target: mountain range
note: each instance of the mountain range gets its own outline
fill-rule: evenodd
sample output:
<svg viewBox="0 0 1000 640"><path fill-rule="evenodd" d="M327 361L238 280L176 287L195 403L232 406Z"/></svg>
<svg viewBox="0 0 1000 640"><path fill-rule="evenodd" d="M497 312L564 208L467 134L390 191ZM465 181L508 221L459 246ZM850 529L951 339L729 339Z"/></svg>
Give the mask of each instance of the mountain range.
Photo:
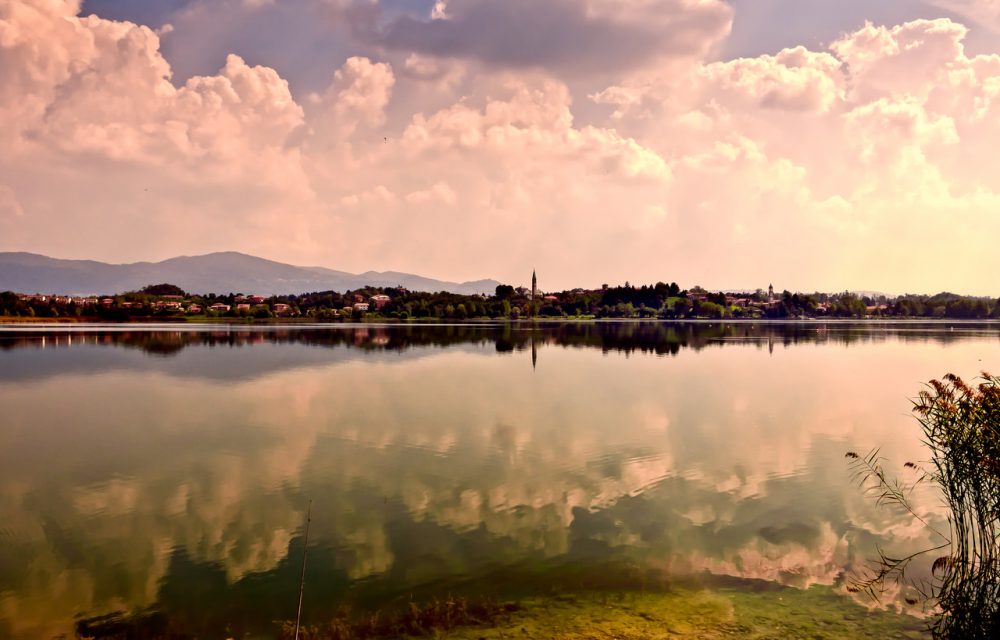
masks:
<svg viewBox="0 0 1000 640"><path fill-rule="evenodd" d="M492 293L499 282L489 279L457 283L433 279L407 273L370 271L356 274L319 267L303 267L286 264L236 252L220 252L197 256L181 256L158 262L141 262L126 264L112 264L87 260L64 260L26 252L0 252L0 291L70 295L109 294L137 290L149 284L167 283L174 284L191 293L242 293L264 295L297 294L320 291L347 291L367 286L386 287L401 286L409 290L434 292L443 291L462 294Z"/></svg>

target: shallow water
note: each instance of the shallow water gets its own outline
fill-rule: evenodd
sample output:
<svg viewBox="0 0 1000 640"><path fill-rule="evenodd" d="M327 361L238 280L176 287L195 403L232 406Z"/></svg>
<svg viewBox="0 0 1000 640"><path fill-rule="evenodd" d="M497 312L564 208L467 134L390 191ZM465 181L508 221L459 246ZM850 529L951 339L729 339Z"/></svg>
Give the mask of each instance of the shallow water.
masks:
<svg viewBox="0 0 1000 640"><path fill-rule="evenodd" d="M878 448L905 479L902 463L927 458L909 407L922 382L952 371L970 379L983 369L1000 370L1000 329L990 324L805 322L788 324L608 324L266 327L84 327L0 327L0 637L44 637L73 632L74 619L120 611L161 610L177 628L210 636L275 633L274 621L295 618L306 511L312 509L304 612L307 620L322 621L345 602L365 608L452 592L505 596L575 584L584 589L621 588L617 566L662 580L768 581L801 588L819 584L842 590L845 575L862 568L876 546L908 552L935 540L925 528L899 513L878 508L853 485L843 453ZM941 517L935 495L915 496L933 522Z"/></svg>

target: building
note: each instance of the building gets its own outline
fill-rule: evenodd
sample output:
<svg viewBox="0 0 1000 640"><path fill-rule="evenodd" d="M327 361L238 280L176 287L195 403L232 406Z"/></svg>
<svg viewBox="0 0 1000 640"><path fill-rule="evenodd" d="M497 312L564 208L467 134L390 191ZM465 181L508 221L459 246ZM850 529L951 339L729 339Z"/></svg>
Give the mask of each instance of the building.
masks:
<svg viewBox="0 0 1000 640"><path fill-rule="evenodd" d="M210 306L209 310L216 312L226 312L230 311L230 305L219 303L217 303Z"/></svg>
<svg viewBox="0 0 1000 640"><path fill-rule="evenodd" d="M536 299L538 291L537 290L537 278L536 273L533 269L532 277L531 290L531 299L534 300Z"/></svg>
<svg viewBox="0 0 1000 640"><path fill-rule="evenodd" d="M353 310L359 311L361 312L365 312L369 311L369 303L360 302L353 305Z"/></svg>
<svg viewBox="0 0 1000 640"><path fill-rule="evenodd" d="M369 304L377 310L380 310L387 304L392 300L388 295L382 294L378 294L373 296L369 300Z"/></svg>
<svg viewBox="0 0 1000 640"><path fill-rule="evenodd" d="M287 304L281 303L277 303L273 305L273 310L275 314L286 314L290 313L290 306Z"/></svg>

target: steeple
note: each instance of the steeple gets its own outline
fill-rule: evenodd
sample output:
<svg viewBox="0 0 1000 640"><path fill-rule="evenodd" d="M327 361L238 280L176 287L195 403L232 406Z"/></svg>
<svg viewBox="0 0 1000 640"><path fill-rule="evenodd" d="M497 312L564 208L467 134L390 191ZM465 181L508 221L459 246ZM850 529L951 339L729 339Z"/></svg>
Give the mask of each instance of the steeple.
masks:
<svg viewBox="0 0 1000 640"><path fill-rule="evenodd" d="M536 273L533 269L532 277L531 294L531 300L535 300L537 296L537 278Z"/></svg>

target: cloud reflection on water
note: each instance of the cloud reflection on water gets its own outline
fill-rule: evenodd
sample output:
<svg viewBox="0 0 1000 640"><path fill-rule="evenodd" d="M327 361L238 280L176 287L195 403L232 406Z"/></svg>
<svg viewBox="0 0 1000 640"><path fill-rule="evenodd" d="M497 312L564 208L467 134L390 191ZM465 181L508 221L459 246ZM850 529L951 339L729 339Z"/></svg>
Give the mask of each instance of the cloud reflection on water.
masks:
<svg viewBox="0 0 1000 640"><path fill-rule="evenodd" d="M5 522L1 538L0 627L19 637L63 631L75 615L164 605L196 627L213 624L192 614L199 605L182 597L189 571L218 586L201 600L252 625L294 613L276 594L293 593L305 503L313 499L312 612L353 594L388 594L454 579L471 580L502 567L551 561L594 564L615 558L679 573L708 572L796 585L830 584L873 553L875 541L902 551L927 543L926 533L899 516L876 508L851 485L842 453L879 447L897 464L925 457L907 402L922 381L952 370L967 376L1000 354L997 333L878 333L856 329L822 336L813 329L578 325L536 332L488 328L243 333L235 335L120 333L39 350L36 335L7 340L1 366L0 506ZM528 352L534 339L540 366L533 370Z"/></svg>

